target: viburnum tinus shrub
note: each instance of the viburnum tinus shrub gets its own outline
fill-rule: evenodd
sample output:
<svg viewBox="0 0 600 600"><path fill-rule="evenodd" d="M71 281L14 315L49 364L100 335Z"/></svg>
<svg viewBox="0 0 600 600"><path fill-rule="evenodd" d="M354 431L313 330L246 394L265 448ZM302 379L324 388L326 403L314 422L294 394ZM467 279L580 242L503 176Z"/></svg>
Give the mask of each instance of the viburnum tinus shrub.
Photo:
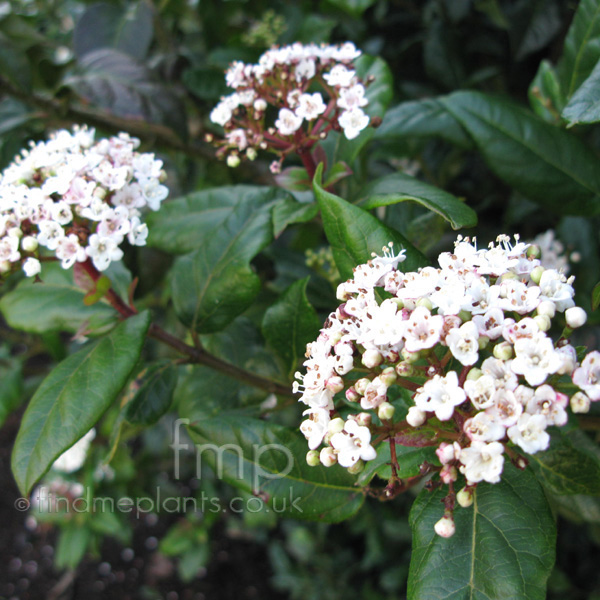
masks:
<svg viewBox="0 0 600 600"><path fill-rule="evenodd" d="M300 400L308 406L300 429L309 442L308 464L330 467L337 463L355 475L377 457L377 446L390 444L391 476L386 487L378 493L391 498L430 472L429 487L447 486L443 514L434 529L440 537L455 535L454 514L456 503L465 508L473 504L473 491L479 486L499 483L506 459L522 470L528 466L528 456L547 450L551 442L547 427L567 425L569 404L574 413L588 413L591 403L600 400L600 352L592 351L580 360L568 339L570 332L586 323L587 313L574 302L573 278L541 263L539 248L502 235L487 248L477 249L476 240L458 238L453 251L440 254L437 267L425 267L416 272L403 272L397 267L404 259L404 250L394 254L393 244L383 248L383 254L354 269L353 278L339 285L336 293L342 304L328 318L317 340L307 345L306 373L296 373L295 391L302 393ZM395 449L404 445L414 447L435 446L439 464L423 462L420 477L402 481L398 475L402 461ZM408 411L403 419L394 419L396 410L387 398L398 386L409 393ZM467 485L458 491L455 486L461 472ZM551 336L552 327L563 333Z"/></svg>

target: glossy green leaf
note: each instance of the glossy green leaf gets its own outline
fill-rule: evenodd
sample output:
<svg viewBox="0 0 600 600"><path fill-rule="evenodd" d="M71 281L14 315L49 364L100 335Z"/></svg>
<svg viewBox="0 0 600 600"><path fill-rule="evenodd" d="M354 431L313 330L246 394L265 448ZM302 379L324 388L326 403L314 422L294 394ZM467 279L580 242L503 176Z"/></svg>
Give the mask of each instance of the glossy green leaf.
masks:
<svg viewBox="0 0 600 600"><path fill-rule="evenodd" d="M314 202L306 203L297 201L292 198L288 198L281 201L276 204L273 209L273 222L274 236L277 237L290 225L296 223L305 223L315 218L318 213L318 205Z"/></svg>
<svg viewBox="0 0 600 600"><path fill-rule="evenodd" d="M118 316L115 310L105 302L100 302L90 306L84 305L85 291L74 284L72 271L62 269L59 264L46 263L43 268L41 283L26 279L20 282L15 289L4 295L0 301L0 310L9 325L14 328L34 333L43 333L51 331L63 331L74 333L84 330L88 333L97 334L104 332L116 322Z"/></svg>
<svg viewBox="0 0 600 600"><path fill-rule="evenodd" d="M528 91L528 96L531 107L538 116L551 123L557 123L560 119L560 112L562 111L564 104L560 83L555 69L549 61L543 60L540 64L538 71L531 84Z"/></svg>
<svg viewBox="0 0 600 600"><path fill-rule="evenodd" d="M149 231L148 245L173 254L186 254L203 246L210 237L216 235L220 229L236 231L245 227L253 227L256 220L262 223L269 219L269 213L280 203L289 201L294 202L290 194L286 191L270 187L239 185L221 187L197 192L166 202L159 212L149 214L147 220Z"/></svg>
<svg viewBox="0 0 600 600"><path fill-rule="evenodd" d="M0 68L3 76L20 89L28 92L31 88L31 83L32 77L30 63L26 53L19 48L9 39L4 34L0 33Z"/></svg>
<svg viewBox="0 0 600 600"><path fill-rule="evenodd" d="M418 203L441 216L449 222L454 230L464 227L474 227L477 223L477 214L457 197L443 190L402 173L396 173L376 180L366 187L360 194L367 200L360 206L366 210L368 210L381 206L386 206L405 201L413 201Z"/></svg>
<svg viewBox="0 0 600 600"><path fill-rule="evenodd" d="M563 54L557 68L561 84L567 101L590 74L600 58L600 0L581 0L578 5L577 11L565 40Z"/></svg>
<svg viewBox="0 0 600 600"><path fill-rule="evenodd" d="M216 472L217 476L232 485L261 498L279 515L301 519L337 522L350 517L358 511L364 500L364 495L355 487L355 478L337 465L330 468L308 466L305 459L307 450L306 441L300 433L275 424L242 416L229 415L190 423L189 432L196 445L197 465L204 459Z"/></svg>
<svg viewBox="0 0 600 600"><path fill-rule="evenodd" d="M354 18L360 18L361 14L376 2L376 0L329 0L329 3L339 8Z"/></svg>
<svg viewBox="0 0 600 600"><path fill-rule="evenodd" d="M382 248L390 242L394 243L395 253L402 249L406 249L406 260L402 263L402 269L406 271L415 271L419 267L428 265L429 261L398 232L385 226L376 218L363 209L351 204L340 198L324 190L319 184L322 174L322 165L318 166L313 185L319 205L327 238L331 246L336 264L343 278L348 278L352 276L353 268L370 260L373 252L380 253Z"/></svg>
<svg viewBox="0 0 600 600"><path fill-rule="evenodd" d="M413 533L413 546L408 585L408 600L420 600L428 598L443 598L449 600L504 600L509 598L523 600L544 600L546 596L546 582L554 563L556 532L554 520L543 491L530 470L519 471L506 462L501 482L495 484L481 483L476 489L472 507L455 509L456 534L449 538L443 538L434 533L434 524L442 517L444 509L441 500L447 491L440 489L433 493L422 490L411 509L409 519Z"/></svg>
<svg viewBox="0 0 600 600"><path fill-rule="evenodd" d="M139 374L131 385L135 391L132 398L125 407L125 417L128 422L137 425L150 425L156 423L169 409L178 377L177 367L171 362L158 362L150 365Z"/></svg>
<svg viewBox="0 0 600 600"><path fill-rule="evenodd" d="M306 345L315 340L321 327L321 321L316 312L309 302L306 296L306 289L309 277L294 283L282 295L266 312L262 324L262 331L266 341L283 363L286 374L289 380L293 379L293 374L297 370L306 351Z"/></svg>
<svg viewBox="0 0 600 600"><path fill-rule="evenodd" d="M523 108L507 101L478 92L457 92L440 100L453 117L457 119L468 132L490 168L495 174L528 198L560 214L595 214L600 212L600 172L595 154L578 138L541 120Z"/></svg>
<svg viewBox="0 0 600 600"><path fill-rule="evenodd" d="M0 357L0 427L3 425L7 417L24 401L23 396L23 381L22 366L21 362L6 355L3 351Z"/></svg>
<svg viewBox="0 0 600 600"><path fill-rule="evenodd" d="M194 95L206 101L217 102L223 96L227 95L230 91L225 82L222 69L218 68L201 66L195 66L185 70L182 75L182 82Z"/></svg>
<svg viewBox="0 0 600 600"><path fill-rule="evenodd" d="M444 89L453 89L460 88L465 78L465 70L461 60L460 50L461 46L455 30L447 25L444 19L439 17L433 19L427 28L425 36L423 54L424 64L428 77L435 82L441 84Z"/></svg>
<svg viewBox="0 0 600 600"><path fill-rule="evenodd" d="M57 457L69 448L91 429L114 400L123 387L139 358L150 320L149 313L142 313L120 323L111 333L94 344L87 346L60 363L42 383L32 398L24 415L12 454L12 471L22 494L27 495L35 484L47 471Z"/></svg>
<svg viewBox="0 0 600 600"><path fill-rule="evenodd" d="M298 191L300 192L310 190L311 184L307 171L304 167L295 166L285 168L281 173L274 176L278 186L289 191Z"/></svg>
<svg viewBox="0 0 600 600"><path fill-rule="evenodd" d="M374 139L389 140L408 138L421 138L438 137L461 148L468 149L473 147L473 142L461 125L446 109L438 99L425 99L423 100L404 102L390 109L386 114L381 125L376 131Z"/></svg>
<svg viewBox="0 0 600 600"><path fill-rule="evenodd" d="M557 35L561 31L562 21L557 0L535 0L522 3L517 3L507 10L507 16L511 24L509 31L511 43L516 60L521 60L533 53L537 52L548 45Z"/></svg>
<svg viewBox="0 0 600 600"><path fill-rule="evenodd" d="M104 48L114 48L135 58L141 60L145 58L153 36L153 17L151 5L142 0L123 8L117 5L102 2L90 6L83 14L79 20L73 32L73 45L75 53L79 59L93 50Z"/></svg>
<svg viewBox="0 0 600 600"><path fill-rule="evenodd" d="M600 121L600 60L589 76L575 92L562 112L562 116L571 126L579 123L588 124Z"/></svg>
<svg viewBox="0 0 600 600"><path fill-rule="evenodd" d="M275 196L273 190L263 191L254 196L255 202L246 202L239 196L232 200L232 204L225 209L217 207L212 215L206 209L191 216L198 217L198 213L205 213L213 228L197 238L200 247L195 251L176 260L171 272L171 284L174 307L178 316L183 323L201 333L209 333L221 330L251 305L260 291L260 280L249 264L251 259L271 242L273 236L271 210L271 202ZM222 195L218 190L203 199L202 206L213 205L216 198L226 199L234 192L229 188ZM181 210L176 217L181 220ZM203 228L206 232L206 223Z"/></svg>
<svg viewBox="0 0 600 600"><path fill-rule="evenodd" d="M73 519L65 523L61 530L56 549L54 560L55 567L58 569L76 569L83 558L91 541L92 533L90 529L84 524Z"/></svg>
<svg viewBox="0 0 600 600"><path fill-rule="evenodd" d="M580 431L574 431L566 434L559 430L553 432L549 449L529 456L529 461L537 476L539 481L553 493L563 495L600 495L600 457L593 454L589 447L595 445Z"/></svg>
<svg viewBox="0 0 600 600"><path fill-rule="evenodd" d="M187 126L185 114L185 106L174 92L158 79L156 75L142 63L129 55L111 48L100 48L88 52L79 62L77 71L64 81L64 85L72 90L84 101L117 117L167 126L184 139L187 134Z"/></svg>

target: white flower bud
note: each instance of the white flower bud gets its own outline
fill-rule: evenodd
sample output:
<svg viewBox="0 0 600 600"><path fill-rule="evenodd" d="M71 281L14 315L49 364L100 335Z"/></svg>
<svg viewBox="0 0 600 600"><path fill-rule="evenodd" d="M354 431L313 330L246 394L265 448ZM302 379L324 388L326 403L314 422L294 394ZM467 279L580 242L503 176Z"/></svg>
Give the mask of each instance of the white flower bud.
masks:
<svg viewBox="0 0 600 600"><path fill-rule="evenodd" d="M328 379L326 384L326 388L334 394L338 393L344 389L344 384L343 379L339 376L333 376Z"/></svg>
<svg viewBox="0 0 600 600"><path fill-rule="evenodd" d="M40 261L34 258L29 258L23 263L22 267L24 272L27 277L33 277L37 275L41 272L41 265Z"/></svg>
<svg viewBox="0 0 600 600"><path fill-rule="evenodd" d="M414 369L410 362L406 361L401 361L396 365L395 370L396 374L401 377L409 377L414 374Z"/></svg>
<svg viewBox="0 0 600 600"><path fill-rule="evenodd" d="M456 500L461 507L466 508L472 505L474 500L473 495L473 489L465 487L458 492L456 496Z"/></svg>
<svg viewBox="0 0 600 600"><path fill-rule="evenodd" d="M267 103L263 98L259 98L254 101L253 106L256 111L261 112L265 111L267 107Z"/></svg>
<svg viewBox="0 0 600 600"><path fill-rule="evenodd" d="M12 227L7 231L7 235L11 237L20 238L23 236L23 232L20 227Z"/></svg>
<svg viewBox="0 0 600 600"><path fill-rule="evenodd" d="M0 274L8 273L11 269L12 265L9 261L0 261Z"/></svg>
<svg viewBox="0 0 600 600"><path fill-rule="evenodd" d="M248 148L246 151L246 158L247 156L248 160L253 161L256 159L257 155L257 153L255 149L253 148Z"/></svg>
<svg viewBox="0 0 600 600"><path fill-rule="evenodd" d="M444 484L448 484L457 480L458 476L458 472L455 466L449 465L445 465L442 469L440 473L440 478Z"/></svg>
<svg viewBox="0 0 600 600"><path fill-rule="evenodd" d="M369 349L364 352L362 356L361 361L363 365L370 369L374 368L380 365L383 361L383 357L380 352L375 349Z"/></svg>
<svg viewBox="0 0 600 600"><path fill-rule="evenodd" d="M370 413L362 412L355 416L356 423L357 422L360 426L369 427L371 424L372 420L372 416Z"/></svg>
<svg viewBox="0 0 600 600"><path fill-rule="evenodd" d="M340 432L344 429L345 422L342 418L338 417L333 419L329 422L327 430L329 434L334 434Z"/></svg>
<svg viewBox="0 0 600 600"><path fill-rule="evenodd" d="M378 417L383 421L392 419L395 412L395 407L388 402L383 402L378 408Z"/></svg>
<svg viewBox="0 0 600 600"><path fill-rule="evenodd" d="M531 280L537 285L540 281L543 274L545 270L543 266L537 266L531 271L530 276Z"/></svg>
<svg viewBox="0 0 600 600"><path fill-rule="evenodd" d="M468 372L466 379L474 381L480 378L483 374L483 373L480 368L474 367Z"/></svg>
<svg viewBox="0 0 600 600"><path fill-rule="evenodd" d="M545 332L549 330L551 326L551 322L550 318L546 315L541 315L537 314L533 319L538 326L541 331Z"/></svg>
<svg viewBox="0 0 600 600"><path fill-rule="evenodd" d="M385 368L379 376L379 379L388 387L395 383L397 379L397 376L393 367Z"/></svg>
<svg viewBox="0 0 600 600"><path fill-rule="evenodd" d="M426 308L430 311L432 311L434 307L433 304L430 299L426 297L422 297L417 300L416 305L417 306L421 306Z"/></svg>
<svg viewBox="0 0 600 600"><path fill-rule="evenodd" d="M21 241L21 245L22 249L26 252L34 252L38 247L38 241L36 237L30 236L24 236Z"/></svg>
<svg viewBox="0 0 600 600"><path fill-rule="evenodd" d="M227 166L231 168L235 168L239 165L241 161L238 155L236 154L232 154L227 157L226 162Z"/></svg>
<svg viewBox="0 0 600 600"><path fill-rule="evenodd" d="M357 393L354 387L349 387L345 394L347 401L352 402L356 402L360 401L361 397L361 395Z"/></svg>
<svg viewBox="0 0 600 600"><path fill-rule="evenodd" d="M448 538L454 535L456 529L453 517L452 517L451 513L447 513L435 524L434 529L437 535L441 537Z"/></svg>
<svg viewBox="0 0 600 600"><path fill-rule="evenodd" d="M541 254L541 250L539 246L534 244L531 244L527 249L526 254L528 258L532 258L536 259L540 258Z"/></svg>
<svg viewBox="0 0 600 600"><path fill-rule="evenodd" d="M414 406L409 408L408 413L406 419L407 423L413 427L419 427L425 422L426 418L426 413Z"/></svg>
<svg viewBox="0 0 600 600"><path fill-rule="evenodd" d="M409 363L413 363L419 360L421 356L420 352L410 352L404 348L403 348L401 352L401 355L404 360Z"/></svg>
<svg viewBox="0 0 600 600"><path fill-rule="evenodd" d="M307 453L306 457L306 461L309 466L317 466L320 464L319 453L317 450L311 450Z"/></svg>
<svg viewBox="0 0 600 600"><path fill-rule="evenodd" d="M553 301L546 300L541 302L538 306L536 310L538 315L546 315L551 319L555 316L556 310L556 306Z"/></svg>
<svg viewBox="0 0 600 600"><path fill-rule="evenodd" d="M337 456L333 448L329 447L324 447L321 451L319 455L320 462L326 467L329 467L333 465L337 462Z"/></svg>
<svg viewBox="0 0 600 600"><path fill-rule="evenodd" d="M565 311L565 316L567 324L570 328L574 329L580 327L586 323L587 319L587 314L583 308L577 306L569 308Z"/></svg>
<svg viewBox="0 0 600 600"><path fill-rule="evenodd" d="M590 409L591 402L589 397L585 393L581 392L577 392L571 397L570 402L570 406L573 413L588 413Z"/></svg>
<svg viewBox="0 0 600 600"><path fill-rule="evenodd" d="M505 361L511 359L513 356L513 348L511 344L507 342L503 342L496 345L493 350L493 356L498 359Z"/></svg>
<svg viewBox="0 0 600 600"><path fill-rule="evenodd" d="M355 382L354 387L357 393L363 396L367 387L371 382L368 378L362 378Z"/></svg>
<svg viewBox="0 0 600 600"><path fill-rule="evenodd" d="M489 344L490 340L488 337L484 336L480 336L477 340L479 350L482 350L486 348Z"/></svg>

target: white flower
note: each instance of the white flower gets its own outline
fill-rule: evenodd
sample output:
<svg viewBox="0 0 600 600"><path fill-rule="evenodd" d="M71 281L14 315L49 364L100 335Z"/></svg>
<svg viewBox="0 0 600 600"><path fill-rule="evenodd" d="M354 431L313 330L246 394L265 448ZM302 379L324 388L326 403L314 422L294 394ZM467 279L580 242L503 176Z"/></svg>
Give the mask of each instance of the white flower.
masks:
<svg viewBox="0 0 600 600"><path fill-rule="evenodd" d="M567 281L566 277L562 274L552 269L548 269L543 272L539 284L542 299L554 302L557 310L562 312L576 304L573 299L574 293L574 289Z"/></svg>
<svg viewBox="0 0 600 600"><path fill-rule="evenodd" d="M476 325L480 334L488 337L489 339L494 340L502 335L504 319L504 312L499 308L495 307L489 309L483 314L474 315L472 320Z"/></svg>
<svg viewBox="0 0 600 600"><path fill-rule="evenodd" d="M121 243L124 237L130 231L129 210L125 207L119 206L114 209L107 208L102 215L102 219L98 225L97 232L100 236L108 238L113 238L118 244Z"/></svg>
<svg viewBox="0 0 600 600"><path fill-rule="evenodd" d="M275 122L275 126L281 135L287 136L292 134L299 129L302 124L303 119L295 114L292 110L283 107L279 112L279 117Z"/></svg>
<svg viewBox="0 0 600 600"><path fill-rule="evenodd" d="M247 139L245 129L238 128L233 130L226 133L225 137L228 143L239 150L242 151L246 149L248 145L248 141Z"/></svg>
<svg viewBox="0 0 600 600"><path fill-rule="evenodd" d="M478 359L478 352L479 348L478 343L479 332L476 324L471 321L468 321L459 328L452 329L446 336L445 341L449 348L452 354L459 362L465 366L470 366L475 364Z"/></svg>
<svg viewBox="0 0 600 600"><path fill-rule="evenodd" d="M407 423L413 427L420 427L425 422L426 418L426 413L415 406L409 407L408 413L406 419Z"/></svg>
<svg viewBox="0 0 600 600"><path fill-rule="evenodd" d="M138 217L132 217L130 224L130 229L127 237L130 244L136 246L142 246L146 245L146 241L148 236L148 228L146 224L141 222Z"/></svg>
<svg viewBox="0 0 600 600"><path fill-rule="evenodd" d="M25 260L22 267L24 272L27 277L33 277L37 275L41 272L41 265L39 260L35 258L30 257Z"/></svg>
<svg viewBox="0 0 600 600"><path fill-rule="evenodd" d="M368 126L370 119L360 108L355 107L350 110L347 110L342 113L339 118L339 123L343 130L346 138L350 140L356 138L362 130Z"/></svg>
<svg viewBox="0 0 600 600"><path fill-rule="evenodd" d="M503 455L504 447L500 442L495 442L487 443L479 441L473 441L470 447L462 449L460 455L460 470L465 476L469 484L477 483L483 480L493 484L498 482L503 469L504 459Z"/></svg>
<svg viewBox="0 0 600 600"><path fill-rule="evenodd" d="M424 412L435 412L436 417L442 421L449 420L452 416L455 407L461 404L465 401L466 397L465 391L458 385L458 377L456 372L451 371L444 377L437 375L427 381L415 396L414 401L417 408Z"/></svg>
<svg viewBox="0 0 600 600"><path fill-rule="evenodd" d="M600 400L600 352L596 351L592 351L584 359L580 367L574 371L572 377L573 383L586 393L593 402Z"/></svg>
<svg viewBox="0 0 600 600"><path fill-rule="evenodd" d="M351 85L355 76L355 71L349 69L343 65L339 64L333 67L330 72L323 75L323 79L331 86L347 87Z"/></svg>
<svg viewBox="0 0 600 600"><path fill-rule="evenodd" d="M80 246L78 237L74 234L70 234L59 240L56 250L56 256L62 261L61 265L63 269L68 269L76 262L83 262L86 258L86 254L85 249Z"/></svg>
<svg viewBox="0 0 600 600"><path fill-rule="evenodd" d="M432 347L439 342L444 321L442 316L438 315L432 316L429 310L425 307L417 307L412 313L405 326L405 347L408 352L416 352L423 349Z"/></svg>
<svg viewBox="0 0 600 600"><path fill-rule="evenodd" d="M306 420L301 424L300 429L303 434L306 438L308 442L309 449L314 450L320 445L327 431L328 425L330 421L329 410L318 408L310 408L303 412L303 415L309 415L309 419Z"/></svg>
<svg viewBox="0 0 600 600"><path fill-rule="evenodd" d="M463 426L463 430L471 440L488 442L501 440L505 435L506 431L505 427L494 419L494 416L485 412L481 412L476 414L473 418L467 420Z"/></svg>
<svg viewBox="0 0 600 600"><path fill-rule="evenodd" d="M211 122L215 123L221 126L225 126L233 117L233 112L228 102L222 101L214 107L209 116Z"/></svg>
<svg viewBox="0 0 600 600"><path fill-rule="evenodd" d="M534 338L525 338L517 339L514 346L515 352L515 357L511 364L511 368L514 373L524 376L529 385L536 386L544 383L548 375L556 373L562 364L561 358L555 351L552 340L541 333L540 335Z"/></svg>
<svg viewBox="0 0 600 600"><path fill-rule="evenodd" d="M59 240L65 235L62 227L57 223L53 221L43 221L39 223L39 232L37 237L39 244L51 250L55 250L57 248Z"/></svg>
<svg viewBox="0 0 600 600"><path fill-rule="evenodd" d="M528 413L523 413L519 418L518 422L507 430L507 434L511 441L519 446L527 453L532 454L548 448L551 439L545 430L547 425L546 419L543 415L537 414L533 415Z"/></svg>
<svg viewBox="0 0 600 600"><path fill-rule="evenodd" d="M485 410L493 419L505 427L512 426L523 412L523 405L512 391L500 388L496 391L492 397L493 405Z"/></svg>
<svg viewBox="0 0 600 600"><path fill-rule="evenodd" d="M345 422L344 431L334 434L331 438L331 444L337 452L338 463L344 467L351 467L360 459L367 461L372 460L376 457L376 451L370 444L371 434L368 428L360 425L354 420L349 420Z"/></svg>
<svg viewBox="0 0 600 600"><path fill-rule="evenodd" d="M463 385L464 390L474 406L478 409L485 409L493 406L493 402L492 398L496 390L495 379L490 375L483 375L475 380L466 380Z"/></svg>
<svg viewBox="0 0 600 600"><path fill-rule="evenodd" d="M350 110L354 108L360 108L367 105L368 101L365 97L365 89L364 85L358 83L354 85L340 89L340 95L337 101L338 106L343 109Z"/></svg>
<svg viewBox="0 0 600 600"><path fill-rule="evenodd" d="M92 234L88 241L89 245L85 249L86 253L92 260L94 265L99 271L103 271L107 269L112 261L118 261L123 257L123 253L114 239L109 237L102 237L97 234Z"/></svg>
<svg viewBox="0 0 600 600"><path fill-rule="evenodd" d="M316 92L312 94L301 94L298 100L298 105L295 110L297 116L310 121L314 119L326 111L326 106L320 93Z"/></svg>
<svg viewBox="0 0 600 600"><path fill-rule="evenodd" d="M316 72L316 65L314 60L309 58L305 58L299 62L296 66L294 71L295 75L296 81L309 80L315 76Z"/></svg>

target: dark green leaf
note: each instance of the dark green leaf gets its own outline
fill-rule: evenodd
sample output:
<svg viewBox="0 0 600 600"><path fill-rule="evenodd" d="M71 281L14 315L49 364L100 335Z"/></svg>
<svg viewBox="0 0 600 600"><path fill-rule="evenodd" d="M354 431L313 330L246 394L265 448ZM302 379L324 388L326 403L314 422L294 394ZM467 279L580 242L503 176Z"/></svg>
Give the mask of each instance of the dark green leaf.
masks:
<svg viewBox="0 0 600 600"><path fill-rule="evenodd" d="M13 328L34 333L44 333L50 331L63 331L74 333L84 330L88 333L98 334L105 331L114 324L118 316L115 310L104 301L86 307L83 302L85 291L74 285L72 271L62 269L59 264L45 263L41 275L43 283L36 283L29 279L21 281L15 289L3 296L0 302L0 310L8 323Z"/></svg>
<svg viewBox="0 0 600 600"><path fill-rule="evenodd" d="M86 347L61 362L42 383L34 395L24 415L12 454L12 471L24 496L46 472L57 457L69 448L93 427L121 390L139 358L150 320L149 313L142 313L121 323L108 335L94 344Z"/></svg>
<svg viewBox="0 0 600 600"><path fill-rule="evenodd" d="M143 0L123 8L119 6L102 2L90 6L80 18L73 32L73 45L75 53L79 59L92 51L104 48L113 48L140 60L144 59L148 51L153 35L153 16L150 4Z"/></svg>
<svg viewBox="0 0 600 600"><path fill-rule="evenodd" d="M419 138L438 137L461 148L467 149L472 148L473 144L469 136L458 121L450 114L438 99L425 99L423 100L404 102L390 109L386 114L381 125L376 131L375 139L390 140L414 137Z"/></svg>
<svg viewBox="0 0 600 600"><path fill-rule="evenodd" d="M8 357L3 354L0 358L0 427L3 425L6 419L23 401L23 384L22 367L21 362Z"/></svg>
<svg viewBox="0 0 600 600"><path fill-rule="evenodd" d="M539 481L553 493L561 495L573 495L577 494L590 495L600 495L600 459L589 451L586 451L586 443L585 434L579 431L574 431L566 434L559 430L553 432L550 446L546 451L537 453L529 457L530 462L535 471ZM587 439L588 444L594 445Z"/></svg>
<svg viewBox="0 0 600 600"><path fill-rule="evenodd" d="M290 225L296 223L304 223L313 219L318 213L318 206L316 202L304 203L299 202L291 198L286 198L274 206L273 211L273 220L274 236L277 237Z"/></svg>
<svg viewBox="0 0 600 600"><path fill-rule="evenodd" d="M155 77L152 72L141 63L129 55L110 48L103 48L87 53L79 62L78 73L66 79L63 84L70 88L85 101L112 114L117 117L163 125L169 127L185 139L187 128L184 106L176 94Z"/></svg>
<svg viewBox="0 0 600 600"><path fill-rule="evenodd" d="M271 242L273 233L271 213L271 202L275 196L273 190L262 190L251 196L255 201L244 202L243 196L230 197L234 192L230 187L222 191L218 190L192 202L193 208L200 209L191 212L187 220L207 218L213 228L202 237L202 231L195 232L200 247L194 252L176 260L171 273L172 293L175 311L182 322L201 333L208 333L221 330L250 306L260 290L260 280L249 264L250 260ZM186 227L179 227L179 237L185 237ZM219 198L223 199L225 208L214 204ZM179 209L175 221L182 219L182 214ZM206 221L200 229L206 231ZM177 235L176 225L172 234Z"/></svg>
<svg viewBox="0 0 600 600"><path fill-rule="evenodd" d="M133 397L125 407L125 418L131 423L137 425L150 425L156 423L169 409L178 377L177 367L170 362L159 362L148 366L143 372L138 375L132 385L136 390Z"/></svg>
<svg viewBox="0 0 600 600"><path fill-rule="evenodd" d="M492 171L516 190L545 207L561 214L595 214L600 212L600 171L597 167L597 158L589 148L578 138L541 120L523 108L504 100L476 92L457 92L440 100L469 133Z"/></svg>
<svg viewBox="0 0 600 600"><path fill-rule="evenodd" d="M20 102L12 98L6 97L0 103L0 135L5 135L11 131L23 125L29 121L34 117L34 114L28 111L26 106Z"/></svg>
<svg viewBox="0 0 600 600"><path fill-rule="evenodd" d="M286 191L275 188L244 185L228 186L196 192L180 198L166 202L159 212L148 215L147 222L150 231L148 241L150 246L175 254L186 254L203 246L211 235L218 235L218 230L222 229L236 231L245 227L253 227L254 220L262 223L269 218L270 211L280 203L294 201Z"/></svg>
<svg viewBox="0 0 600 600"><path fill-rule="evenodd" d="M558 72L565 97L568 100L590 74L600 58L600 0L580 0L577 11L564 43L563 55L558 64Z"/></svg>
<svg viewBox="0 0 600 600"><path fill-rule="evenodd" d="M429 24L424 42L424 55L425 68L429 77L434 81L438 82L448 89L460 88L464 80L465 74L459 51L460 46L454 29L450 27L440 18L436 18Z"/></svg>
<svg viewBox="0 0 600 600"><path fill-rule="evenodd" d="M315 192L321 211L326 236L331 246L336 264L343 278L348 278L352 276L353 268L370 260L373 252L379 253L390 241L394 243L396 252L402 249L406 249L406 260L402 263L402 269L406 271L415 271L419 267L429 264L426 258L403 237L400 233L385 226L375 217L371 215L366 211L322 189L319 184L322 174L322 165L319 165L313 183Z"/></svg>
<svg viewBox="0 0 600 600"><path fill-rule="evenodd" d="M355 479L339 466L328 468L307 466L305 458L307 450L306 441L301 434L272 423L246 417L229 415L200 421L192 424L189 428L190 435L196 444L197 464L203 460L207 461L220 477L232 485L262 498L280 515L301 519L337 522L350 517L358 511L364 500L364 496L354 485Z"/></svg>
<svg viewBox="0 0 600 600"><path fill-rule="evenodd" d="M600 121L600 60L589 76L575 92L562 112L562 116L571 126L580 123L588 124Z"/></svg>
<svg viewBox="0 0 600 600"><path fill-rule="evenodd" d="M309 302L306 296L306 289L309 277L292 284L277 301L266 311L262 325L262 330L266 341L283 363L287 377L291 380L301 361L306 351L306 345L316 339L321 326L321 322L315 310Z"/></svg>
<svg viewBox="0 0 600 600"><path fill-rule="evenodd" d="M546 596L546 582L554 563L556 531L554 521L543 491L530 470L519 471L509 464L505 464L501 482L495 484L481 483L475 492L473 505L468 508L457 508L455 512L456 534L450 538L443 538L434 533L434 524L442 517L444 509L441 501L446 492L440 489L433 493L422 490L411 509L409 519L413 532L413 546L408 585L408 600L420 600L428 598L487 600L517 599L522 600L544 600Z"/></svg>
<svg viewBox="0 0 600 600"><path fill-rule="evenodd" d="M530 86L528 93L529 101L532 108L536 114L545 120L551 123L557 123L560 119L560 113L564 105L560 84L555 69L549 61L543 60L540 64L535 77Z"/></svg>
<svg viewBox="0 0 600 600"><path fill-rule="evenodd" d="M0 33L0 71L5 78L22 90L27 91L31 89L31 68L26 54L14 44L14 42Z"/></svg>
<svg viewBox="0 0 600 600"><path fill-rule="evenodd" d="M311 183L305 168L297 166L293 166L285 169L280 173L275 176L275 180L278 186L286 190L293 191L305 191L311 189Z"/></svg>
<svg viewBox="0 0 600 600"><path fill-rule="evenodd" d="M376 0L329 0L329 3L332 4L345 12L354 18L360 18L363 12L375 3Z"/></svg>
<svg viewBox="0 0 600 600"><path fill-rule="evenodd" d="M230 91L225 82L222 69L218 68L201 66L195 66L185 70L182 76L182 80L185 86L195 95L204 100L216 102Z"/></svg>
<svg viewBox="0 0 600 600"><path fill-rule="evenodd" d="M556 0L536 0L518 3L515 10L508 10L508 16L512 26L509 30L514 55L517 60L521 60L531 54L540 50L549 44L560 31L562 23L559 8Z"/></svg>
<svg viewBox="0 0 600 600"><path fill-rule="evenodd" d="M449 222L454 230L464 227L474 227L477 223L477 214L457 197L436 187L402 173L396 173L376 180L364 189L360 194L367 200L360 205L366 210L382 206L386 206L405 201L415 201L441 216Z"/></svg>
<svg viewBox="0 0 600 600"><path fill-rule="evenodd" d="M592 306L593 310L597 310L600 305L600 282L594 286L592 296Z"/></svg>

